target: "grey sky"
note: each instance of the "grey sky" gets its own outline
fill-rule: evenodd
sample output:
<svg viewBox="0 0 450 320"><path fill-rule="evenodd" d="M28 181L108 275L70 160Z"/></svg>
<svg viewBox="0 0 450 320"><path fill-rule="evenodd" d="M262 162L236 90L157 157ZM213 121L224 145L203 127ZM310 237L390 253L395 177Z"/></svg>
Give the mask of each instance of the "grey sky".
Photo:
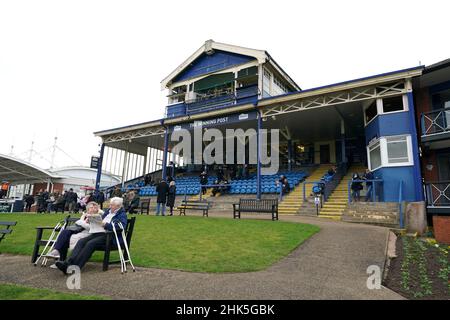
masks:
<svg viewBox="0 0 450 320"><path fill-rule="evenodd" d="M418 65L419 61L427 65L450 57L448 16L450 5L449 1L376 1L372 3L359 1L239 1L229 0L225 2L201 1L6 1L0 0L0 98L1 124L0 153L9 154L13 144L14 154L26 158L31 141L35 140L35 150L42 151L42 156L33 156L33 162L47 168L54 135L59 137L58 145L77 161L58 152L56 166L79 164L89 165L90 156L97 153L99 140L91 133L101 130L161 118L166 104L165 92L160 92L160 81L203 44L208 39L258 49L265 49L303 89Z"/></svg>

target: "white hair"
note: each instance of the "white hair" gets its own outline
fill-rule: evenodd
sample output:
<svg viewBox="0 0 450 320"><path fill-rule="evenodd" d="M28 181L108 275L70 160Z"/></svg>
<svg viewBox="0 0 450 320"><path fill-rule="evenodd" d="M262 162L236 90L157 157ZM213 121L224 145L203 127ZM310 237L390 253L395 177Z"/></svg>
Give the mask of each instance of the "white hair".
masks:
<svg viewBox="0 0 450 320"><path fill-rule="evenodd" d="M123 198L119 197L114 197L112 198L111 198L110 202L111 204L115 204L119 206L123 206Z"/></svg>

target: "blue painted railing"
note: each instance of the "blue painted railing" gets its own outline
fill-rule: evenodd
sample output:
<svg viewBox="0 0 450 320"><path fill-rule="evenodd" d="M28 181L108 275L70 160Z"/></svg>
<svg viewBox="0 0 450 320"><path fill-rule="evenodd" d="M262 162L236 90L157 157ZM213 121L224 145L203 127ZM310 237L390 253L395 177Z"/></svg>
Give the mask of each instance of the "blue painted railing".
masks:
<svg viewBox="0 0 450 320"><path fill-rule="evenodd" d="M372 194L371 196L372 202L376 202L381 201L381 193L383 180L381 179L375 179L369 180L363 179L365 180L350 180L348 183L348 203L352 203L352 191L351 187L352 183L356 182L357 183L363 183L372 182ZM381 184L377 188L377 183ZM377 193L378 190L378 195Z"/></svg>
<svg viewBox="0 0 450 320"><path fill-rule="evenodd" d="M425 185L426 197L427 203L427 207L450 207L450 181L438 181L434 182L426 182Z"/></svg>
<svg viewBox="0 0 450 320"><path fill-rule="evenodd" d="M189 114L193 114L212 110L219 109L230 106L235 104L236 98L234 94L226 94L224 95L220 95L215 97L207 98L203 100L198 100L190 102L187 102L186 113Z"/></svg>
<svg viewBox="0 0 450 320"><path fill-rule="evenodd" d="M421 116L421 127L422 131L421 133L422 137L438 133L450 132L450 107L440 109L422 113Z"/></svg>

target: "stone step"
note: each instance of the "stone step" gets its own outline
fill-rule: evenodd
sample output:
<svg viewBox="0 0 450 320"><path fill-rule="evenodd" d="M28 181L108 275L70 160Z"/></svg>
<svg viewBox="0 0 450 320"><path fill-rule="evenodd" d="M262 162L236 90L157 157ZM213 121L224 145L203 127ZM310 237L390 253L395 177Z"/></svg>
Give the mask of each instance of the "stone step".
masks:
<svg viewBox="0 0 450 320"><path fill-rule="evenodd" d="M392 228L398 228L398 224L396 220L383 220L365 219L355 218L346 216L342 216L342 221L354 223L358 223L375 225L387 227Z"/></svg>

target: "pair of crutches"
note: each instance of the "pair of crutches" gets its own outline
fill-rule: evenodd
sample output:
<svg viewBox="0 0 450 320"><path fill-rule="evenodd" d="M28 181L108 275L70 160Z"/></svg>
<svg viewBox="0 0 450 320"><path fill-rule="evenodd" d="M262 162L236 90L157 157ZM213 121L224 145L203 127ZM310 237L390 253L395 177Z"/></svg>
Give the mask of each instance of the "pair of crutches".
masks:
<svg viewBox="0 0 450 320"><path fill-rule="evenodd" d="M125 259L124 253L121 246L118 235L118 232L116 228L115 223L112 223L112 226L116 241L121 265L121 272L122 274L127 272L127 268L126 263L130 263L134 273L136 270L132 262L127 242L124 228L121 222L117 222L118 227L121 229L121 235L123 242L123 243L128 259Z"/></svg>
<svg viewBox="0 0 450 320"><path fill-rule="evenodd" d="M62 231L64 230L67 225L67 220L65 220L57 223L55 227L54 227L50 236L46 242L46 244L41 254L36 260L34 263L35 266L37 266L39 262L42 258L41 267L46 267L49 259L47 255L53 250L57 240Z"/></svg>

